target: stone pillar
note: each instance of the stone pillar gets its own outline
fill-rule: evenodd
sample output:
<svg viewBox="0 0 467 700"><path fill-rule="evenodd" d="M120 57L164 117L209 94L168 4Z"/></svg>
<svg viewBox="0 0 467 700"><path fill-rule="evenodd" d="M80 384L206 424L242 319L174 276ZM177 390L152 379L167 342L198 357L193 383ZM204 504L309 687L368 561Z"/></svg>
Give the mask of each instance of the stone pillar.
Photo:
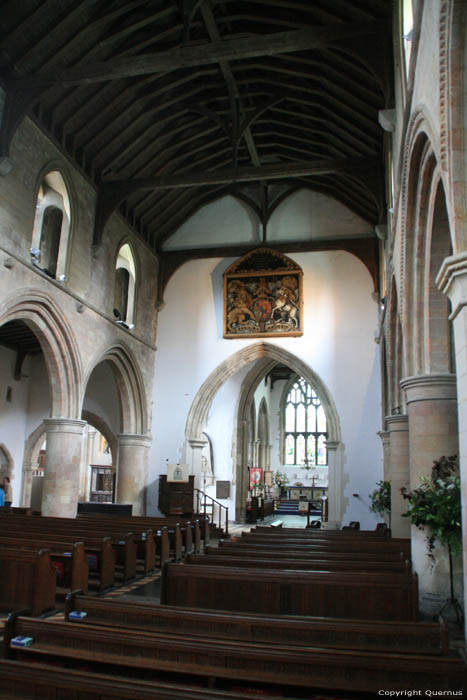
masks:
<svg viewBox="0 0 467 700"><path fill-rule="evenodd" d="M458 427L456 389L456 376L451 374L435 374L410 377L401 381L401 389L406 391L409 432L410 489L418 488L421 476L430 476L434 461L444 455L448 456L458 453ZM447 554L444 547L438 545L434 564L427 554L426 532L411 525L412 553L413 566L419 577L419 593L420 609L427 614L435 614L449 595L449 571Z"/></svg>
<svg viewBox="0 0 467 700"><path fill-rule="evenodd" d="M453 325L457 388L459 451L460 474L461 480L461 509L463 533L463 589L467 592L467 450L467 251L460 254L448 257L444 260L436 281L440 290L447 295L451 302L451 312L450 319ZM466 618L466 634L467 632L467 616Z"/></svg>
<svg viewBox="0 0 467 700"><path fill-rule="evenodd" d="M390 434L388 430L384 431L380 431L378 434L381 440L383 449L383 460L384 480L389 481L390 467Z"/></svg>
<svg viewBox="0 0 467 700"><path fill-rule="evenodd" d="M144 515L146 510L146 495L148 464L148 454L151 441L150 436L135 434L119 434L118 439L118 458L116 496L116 502L123 504L133 504L133 515Z"/></svg>
<svg viewBox="0 0 467 700"><path fill-rule="evenodd" d="M391 524L392 536L410 538L411 534L410 519L402 517L402 513L407 512L407 505L402 496L400 489L409 486L410 479L409 468L409 428L407 415L393 415L386 418L387 433L389 437L388 467L385 471L385 479L391 483Z"/></svg>
<svg viewBox="0 0 467 700"><path fill-rule="evenodd" d="M326 443L328 454L328 517L329 527L334 526L340 528L342 519L343 509L343 486L342 463L342 452L339 448L341 443L337 441L327 441Z"/></svg>
<svg viewBox="0 0 467 700"><path fill-rule="evenodd" d="M92 426L88 426L87 437L87 444L84 462L82 469L81 488L81 496L82 500L87 501L90 499L91 475L91 470L90 466L93 462L94 449L97 432Z"/></svg>
<svg viewBox="0 0 467 700"><path fill-rule="evenodd" d="M80 468L85 435L86 421L64 418L45 419L47 445L41 510L44 516L71 517L76 516L79 493Z"/></svg>

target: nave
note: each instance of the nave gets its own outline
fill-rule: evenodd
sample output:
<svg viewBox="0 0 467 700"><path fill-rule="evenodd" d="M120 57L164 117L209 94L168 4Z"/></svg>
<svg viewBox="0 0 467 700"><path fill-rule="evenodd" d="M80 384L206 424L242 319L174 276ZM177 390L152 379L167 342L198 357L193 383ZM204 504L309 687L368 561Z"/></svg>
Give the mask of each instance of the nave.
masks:
<svg viewBox="0 0 467 700"><path fill-rule="evenodd" d="M449 691L452 696L464 692L466 669L460 637L445 620L425 620L418 610L418 580L411 567L410 539L392 538L387 530L321 530L289 527L285 515L280 527L264 524L235 530L227 537L210 536L211 527L197 521L93 515L74 519L75 535L68 534L69 541L80 537L86 548L98 531L111 541L115 577L111 585L96 584L100 576L99 555L88 550L89 584L86 590L61 585L50 608L31 615L24 592L5 621L0 679L0 698L97 700L157 698L230 699L260 696L314 700L351 700L375 697L379 690ZM67 519L51 524L50 519L13 512L0 515L3 531L12 523L25 537L17 540L16 567L7 568L6 547L1 550L2 569L17 577L17 593L30 574L33 589L47 588L47 578L40 582L37 568L25 566L22 547L35 530L36 546L47 530L49 567L62 574L59 564L60 534L53 545L51 529L64 534ZM137 568L130 576L122 551L124 533L131 542ZM143 543L155 541L153 564L149 562ZM0 603L5 600L5 576L1 575ZM64 567L61 584L69 583L70 570Z"/></svg>

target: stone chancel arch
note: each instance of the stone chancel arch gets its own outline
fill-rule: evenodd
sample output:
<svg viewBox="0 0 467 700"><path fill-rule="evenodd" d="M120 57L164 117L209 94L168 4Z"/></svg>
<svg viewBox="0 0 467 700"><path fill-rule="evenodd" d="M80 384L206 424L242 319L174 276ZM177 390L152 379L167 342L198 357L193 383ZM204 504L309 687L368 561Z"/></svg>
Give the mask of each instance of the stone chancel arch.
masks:
<svg viewBox="0 0 467 700"><path fill-rule="evenodd" d="M248 458L250 437L249 418L252 398L259 383L276 363L284 364L298 375L303 377L313 386L320 396L326 415L328 427L329 480L330 520L341 521L343 509L343 487L342 478L343 456L340 422L336 406L329 390L321 378L299 358L286 350L273 344L260 342L243 349L232 355L219 365L209 376L197 392L188 415L185 432L187 460L191 473L196 475L200 473L200 456L203 445L202 432L207 422L211 405L217 392L228 379L249 365L253 366L242 382L236 413L236 426L233 437L233 473L236 483L236 518L241 519L242 505L246 496L247 488L245 473Z"/></svg>

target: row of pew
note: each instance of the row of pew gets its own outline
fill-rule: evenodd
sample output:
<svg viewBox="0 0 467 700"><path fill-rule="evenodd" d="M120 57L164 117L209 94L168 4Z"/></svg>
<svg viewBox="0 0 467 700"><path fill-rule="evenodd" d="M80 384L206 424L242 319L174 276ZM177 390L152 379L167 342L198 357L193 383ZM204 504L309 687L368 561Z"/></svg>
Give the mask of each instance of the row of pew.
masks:
<svg viewBox="0 0 467 700"><path fill-rule="evenodd" d="M5 630L5 658L0 664L0 697L41 697L45 683L50 697L59 698L66 684L65 666L70 676L69 686L80 700L115 698L171 697L199 699L244 698L253 695L294 698L371 698L380 689L464 690L465 664L450 648L445 622L419 622L410 563L410 543L363 533L332 533L319 538L320 531L291 531L258 528L234 541L223 540L218 548L206 543L202 554L186 551L182 561L164 563L160 605L150 605L129 600L86 595L85 591L74 591L67 596L64 622L11 615ZM350 564L354 554L359 564L369 565L370 569L306 569L290 567L295 558L300 566L313 561ZM336 615L325 590L333 578L339 582L333 593L344 600L344 615ZM371 589L384 587L384 579L390 579L393 585L384 591L390 602L379 607L369 599ZM258 560L278 563L275 569L257 566ZM19 637L33 640L29 646L19 646L13 641ZM385 568L388 562L401 565L393 571ZM320 614L302 611L317 605ZM365 577L370 578L373 586L365 586Z"/></svg>
<svg viewBox="0 0 467 700"><path fill-rule="evenodd" d="M58 518L10 513L8 509L0 509L0 613L6 613L16 609L29 609L34 617L54 609L57 601L62 601L67 592L79 589L85 592L103 593L116 585L129 582L138 576L148 574L168 560L179 561L188 553L199 553L209 531L203 528L203 538L198 520L182 522L161 518L137 518L116 520L113 516L69 518Z"/></svg>

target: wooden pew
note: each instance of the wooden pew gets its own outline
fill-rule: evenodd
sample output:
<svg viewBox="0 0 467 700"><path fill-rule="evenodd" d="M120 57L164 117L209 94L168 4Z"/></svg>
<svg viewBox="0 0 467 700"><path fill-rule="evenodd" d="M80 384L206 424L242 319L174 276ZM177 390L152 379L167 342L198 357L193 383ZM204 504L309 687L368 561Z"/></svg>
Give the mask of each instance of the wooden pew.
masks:
<svg viewBox="0 0 467 700"><path fill-rule="evenodd" d="M56 569L63 570L63 575L58 576L60 586L68 588L70 592L79 588L86 592L88 591L88 587L89 567L83 542L75 542L65 543L50 539L40 538L36 541L28 538L27 540L21 537L8 537L0 534L0 548L6 548L14 550L27 550L38 551L41 549L49 549L51 560Z"/></svg>
<svg viewBox="0 0 467 700"><path fill-rule="evenodd" d="M209 556L201 555L189 555L183 560L188 564L214 565L271 569L307 570L312 571L384 571L396 573L410 573L410 565L407 560L387 561L370 560L364 561L356 561L350 557L346 559L342 558L338 561L330 559L313 557L299 560L292 558L278 559L272 555L268 558L259 558L254 555L248 556L241 552L236 556L215 556L216 549L209 547Z"/></svg>
<svg viewBox="0 0 467 700"><path fill-rule="evenodd" d="M76 624L132 628L156 632L249 641L263 642L270 645L317 646L331 648L402 652L406 653L444 655L449 654L449 640L446 624L441 617L439 623L413 622L370 621L319 617L282 615L278 616L250 613L227 612L159 605L148 605L116 598L110 599L83 595L79 591L69 594L66 599L65 618ZM70 619L70 613L87 613L82 619Z"/></svg>
<svg viewBox="0 0 467 700"><path fill-rule="evenodd" d="M185 675L201 679L239 684L259 683L273 690L290 692L290 688L306 688L309 694L315 688L323 688L367 692L376 692L382 688L401 689L411 688L460 691L465 682L465 666L458 656L437 656L407 655L385 652L370 652L298 646L272 646L250 642L168 635L137 630L94 626L89 627L67 623L18 617L10 620L5 629L5 652L8 657L33 662L55 658L71 667L83 663L91 672L111 669L117 683L125 669L133 669L133 676L143 671L156 673L159 679L164 671L176 674L180 679ZM15 647L10 643L15 636L29 636L34 642L28 647Z"/></svg>
<svg viewBox="0 0 467 700"><path fill-rule="evenodd" d="M384 561L409 561L405 552L379 550L375 552L361 552L356 550L348 551L336 551L323 546L310 549L301 547L276 547L272 545L268 546L264 544L260 545L241 541L220 540L218 548L210 547L205 548L204 554L213 553L219 556L254 556L260 558L289 558L309 560L313 558L324 558L337 561L351 558L356 561L371 561L375 560Z"/></svg>
<svg viewBox="0 0 467 700"><path fill-rule="evenodd" d="M272 525L261 525L251 528L250 533L264 534L276 536L280 535L286 537L299 537L304 539L311 538L316 538L320 539L327 538L338 538L351 537L363 539L367 537L372 538L390 539L390 530L355 530L352 528L349 530L325 530L309 528L282 527L279 534L273 529Z"/></svg>
<svg viewBox="0 0 467 700"><path fill-rule="evenodd" d="M203 688L198 684L189 685L189 679L183 683L169 682L154 678L149 681L133 677L127 678L121 676L116 680L115 676L91 672L89 670L65 669L43 663L31 665L21 661L0 659L0 696L2 700L42 698L52 699L65 698L86 700L245 700L245 692L237 692ZM268 695L268 700L281 700L278 696Z"/></svg>
<svg viewBox="0 0 467 700"><path fill-rule="evenodd" d="M159 518L155 517L137 516L119 516L95 513L87 513L77 515L77 521L93 523L100 522L106 524L110 520L120 523L137 532L150 528L156 532L163 527L167 527L169 534L178 526L182 535L183 545L185 553L201 553L201 533L200 522L198 519L192 520L164 517ZM209 536L209 528L206 528L206 521L202 521L204 529L204 534Z"/></svg>
<svg viewBox="0 0 467 700"><path fill-rule="evenodd" d="M409 539L401 538L360 537L354 534L350 535L343 534L341 537L319 537L319 531L315 531L313 535L306 537L298 535L292 535L282 534L282 530L271 530L271 534L242 532L241 541L260 545L264 544L270 546L309 547L311 552L312 547L324 546L335 551L383 551L400 551L410 556L411 547Z"/></svg>
<svg viewBox="0 0 467 700"><path fill-rule="evenodd" d="M167 563L162 570L160 604L274 614L287 614L379 620L416 621L418 616L418 584L416 574L361 572L339 572L338 576L332 572L294 571L293 576L286 570L179 564Z"/></svg>
<svg viewBox="0 0 467 700"><path fill-rule="evenodd" d="M111 537L113 546L119 556L123 569L123 580L127 581L136 576L136 553L138 549L143 562L143 570L145 574L156 566L156 547L154 535L149 527L140 528L137 535L129 531L128 526L113 519L115 516L105 516L106 520L88 521L79 519L34 516L2 520L0 511L0 526L6 522L6 527L16 527L25 531L37 530L54 532L58 529L63 532L80 535L85 541L87 537L107 535ZM174 560L181 560L182 556L181 534L178 529L178 525L174 525ZM161 529L157 539L160 546L159 553L164 546L164 558L166 554L166 541Z"/></svg>
<svg viewBox="0 0 467 700"><path fill-rule="evenodd" d="M70 548L73 543L83 541L84 547L88 561L90 558L93 564L89 564L89 575L95 572L98 577L98 588L101 592L115 584L115 570L114 553L112 547L112 542L110 537L96 537L92 538L87 536L84 538L68 534L53 534L49 531L44 532L33 529L30 531L22 529L18 529L8 530L3 527L3 531L12 535L15 539L33 543L35 547L40 546L42 541L47 542L53 541L55 545L59 545Z"/></svg>
<svg viewBox="0 0 467 700"><path fill-rule="evenodd" d="M397 543L393 540L386 540L380 543L376 542L341 542L327 541L301 542L295 539L293 541L285 539L283 541L277 540L266 541L260 538L248 538L244 538L231 540L219 540L218 545L237 548L254 548L260 550L293 552L300 553L317 554L321 553L334 552L362 554L363 553L394 556L398 558L410 559L410 546Z"/></svg>
<svg viewBox="0 0 467 700"><path fill-rule="evenodd" d="M136 576L136 552L133 533L110 534L106 536L108 542L103 543L104 535L102 529L96 528L77 527L74 519L27 516L19 517L0 521L0 526L3 532L37 539L40 535L46 539L51 538L66 542L71 541L83 541L88 555L97 560L97 567L90 566L90 571L96 568L100 576L101 581L100 588L101 590L115 584L115 558L120 555L123 569L123 580L126 581Z"/></svg>
<svg viewBox="0 0 467 700"><path fill-rule="evenodd" d="M51 562L49 550L43 549L36 551L9 549L2 547L0 551L0 609L4 612L9 612L16 609L28 609L32 615L40 615L55 608L56 580L55 568Z"/></svg>

